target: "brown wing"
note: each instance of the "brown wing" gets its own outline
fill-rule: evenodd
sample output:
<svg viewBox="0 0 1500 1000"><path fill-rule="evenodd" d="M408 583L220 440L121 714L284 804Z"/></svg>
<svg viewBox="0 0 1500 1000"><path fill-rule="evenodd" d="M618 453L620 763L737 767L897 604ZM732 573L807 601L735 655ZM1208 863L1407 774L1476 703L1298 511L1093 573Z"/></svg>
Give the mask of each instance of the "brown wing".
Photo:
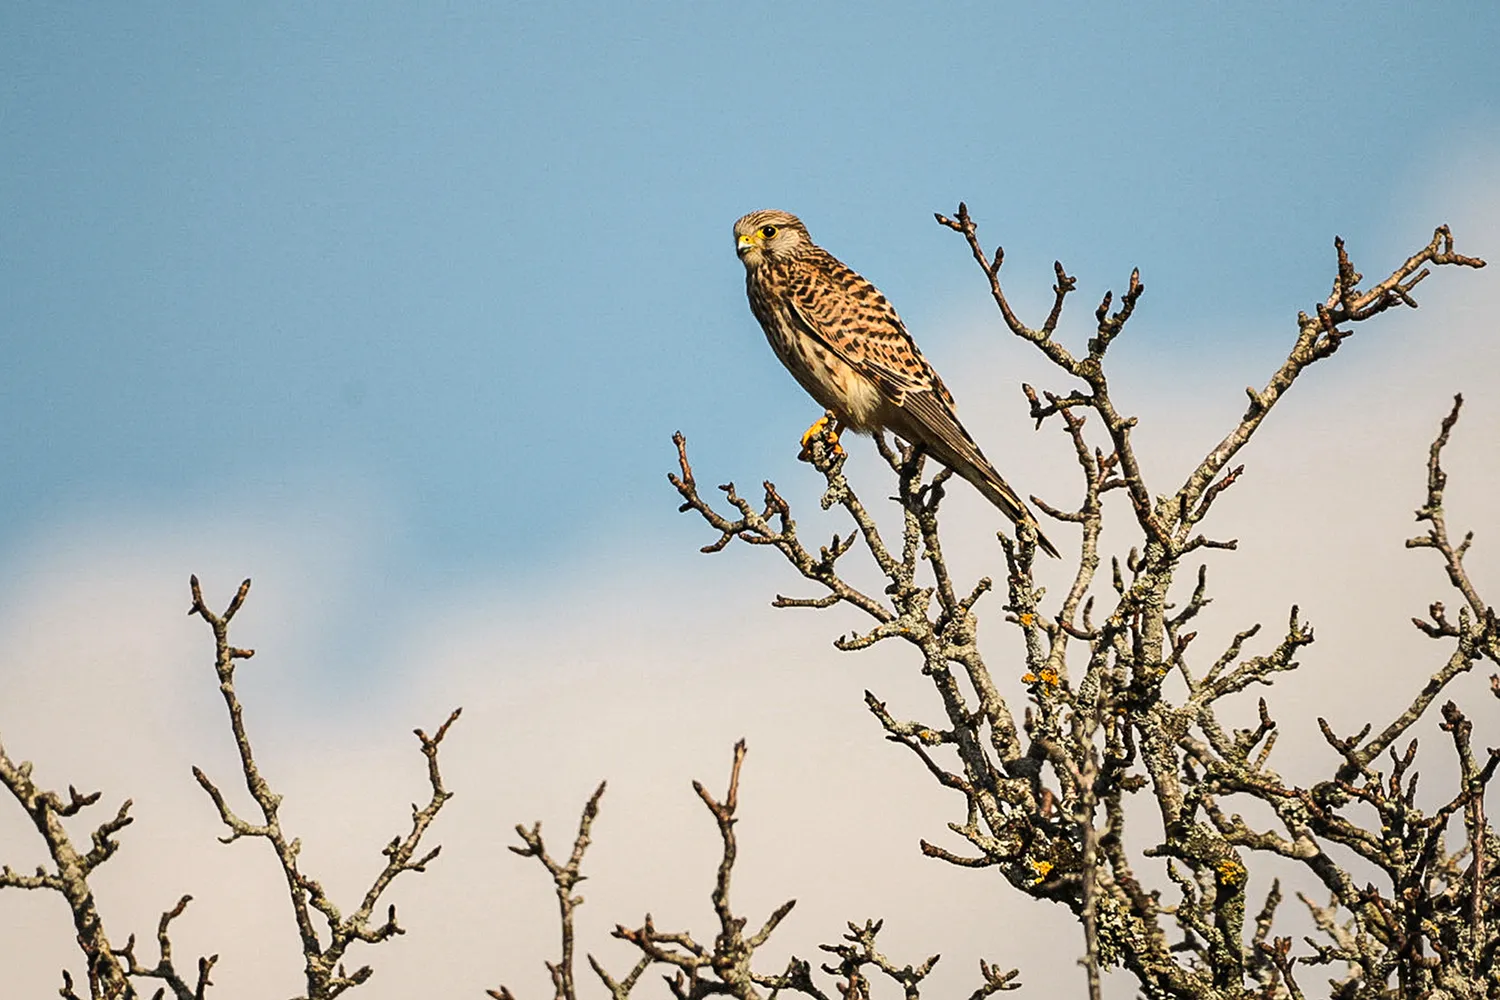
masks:
<svg viewBox="0 0 1500 1000"><path fill-rule="evenodd" d="M1013 522L1037 525L1027 506L991 465L957 418L954 400L936 372L922 356L890 302L871 283L818 247L801 259L789 299L793 320L807 333L876 385L885 399L899 412L899 423L891 420L890 428L927 451L971 483ZM1040 544L1050 555L1057 556L1054 546L1037 531Z"/></svg>
<svg viewBox="0 0 1500 1000"><path fill-rule="evenodd" d="M950 407L953 401L920 354L892 305L870 282L816 246L798 260L792 279L789 300L793 317L806 334L819 341L859 373L873 382L892 405L902 406L908 393L931 390L934 386Z"/></svg>
<svg viewBox="0 0 1500 1000"><path fill-rule="evenodd" d="M824 251L807 257L805 281L795 281L791 298L794 317L805 330L878 387L889 403L903 412L909 426L891 428L918 436L912 443L925 444L949 465L953 459L994 473L957 418L953 398L934 369L921 354L892 305L871 283Z"/></svg>

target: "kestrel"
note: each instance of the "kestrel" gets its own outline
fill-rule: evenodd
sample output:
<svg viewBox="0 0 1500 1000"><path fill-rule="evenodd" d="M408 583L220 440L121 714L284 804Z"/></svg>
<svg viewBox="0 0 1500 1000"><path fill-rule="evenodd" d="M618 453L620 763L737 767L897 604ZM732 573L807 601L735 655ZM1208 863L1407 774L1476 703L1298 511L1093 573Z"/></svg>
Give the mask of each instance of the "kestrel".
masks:
<svg viewBox="0 0 1500 1000"><path fill-rule="evenodd" d="M741 217L734 225L737 253L746 267L749 304L779 359L809 394L837 418L832 440L846 427L862 434L888 429L944 464L969 482L1015 524L1028 524L1036 531L1038 546L1055 558L1059 553L1042 534L1032 513L987 460L957 418L954 400L933 367L924 359L890 302L869 282L813 242L799 218L779 210L760 210ZM828 431L826 417L810 427L803 444Z"/></svg>

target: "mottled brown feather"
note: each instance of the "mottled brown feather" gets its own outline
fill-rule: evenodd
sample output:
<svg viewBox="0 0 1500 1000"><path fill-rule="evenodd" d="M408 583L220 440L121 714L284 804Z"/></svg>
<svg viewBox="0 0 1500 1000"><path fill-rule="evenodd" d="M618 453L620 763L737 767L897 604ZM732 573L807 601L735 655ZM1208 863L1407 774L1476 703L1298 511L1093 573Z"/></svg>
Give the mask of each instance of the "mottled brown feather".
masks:
<svg viewBox="0 0 1500 1000"><path fill-rule="evenodd" d="M875 286L811 241L801 221L788 213L768 209L745 216L735 224L736 245L747 270L747 293L750 305L777 356L810 395L858 433L886 429L915 444L970 482L1013 522L1037 527L1038 544L1053 557L1059 553L1040 531L1030 510L988 461L958 419L953 398L934 369L921 354L892 305Z"/></svg>

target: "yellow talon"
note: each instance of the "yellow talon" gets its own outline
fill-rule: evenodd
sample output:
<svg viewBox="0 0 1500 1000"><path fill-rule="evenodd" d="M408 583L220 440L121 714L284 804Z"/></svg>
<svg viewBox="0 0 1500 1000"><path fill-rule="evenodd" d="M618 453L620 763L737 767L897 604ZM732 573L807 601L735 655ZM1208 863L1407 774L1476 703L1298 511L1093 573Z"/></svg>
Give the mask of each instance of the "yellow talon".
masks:
<svg viewBox="0 0 1500 1000"><path fill-rule="evenodd" d="M835 456L843 456L845 452L838 440L844 427L825 413L806 430L801 439L801 447L798 460L811 461L811 444L821 436L829 446L831 454Z"/></svg>

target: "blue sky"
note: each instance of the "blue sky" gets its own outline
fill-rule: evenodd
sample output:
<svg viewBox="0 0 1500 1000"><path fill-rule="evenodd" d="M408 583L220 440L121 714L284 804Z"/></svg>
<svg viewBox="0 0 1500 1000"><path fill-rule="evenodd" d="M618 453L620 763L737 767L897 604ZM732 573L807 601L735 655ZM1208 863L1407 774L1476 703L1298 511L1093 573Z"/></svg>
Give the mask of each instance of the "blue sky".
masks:
<svg viewBox="0 0 1500 1000"><path fill-rule="evenodd" d="M930 220L963 197L1010 254L1013 283L1044 295L1054 256L1082 277L1090 299L1141 264L1152 292L1134 335L1144 353L1184 342L1215 350L1205 318L1228 315L1273 337L1325 284L1331 235L1392 255L1389 208L1450 149L1493 141L1500 126L1496 7L1480 3L1417 16L1403 5L1021 5L759 4L271 7L140 5L10 7L1 15L0 194L7 362L0 374L1 447L9 485L0 499L0 559L40 528L115 509L186 510L211 499L253 512L329 486L380 498L391 545L389 571L413 579L532 571L608 532L672 532L668 435L680 427L731 464L784 472L811 407L771 358L745 307L728 225L746 209L774 205L802 213L818 239L888 288L937 362L957 345L940 320L986 307L961 243Z"/></svg>

